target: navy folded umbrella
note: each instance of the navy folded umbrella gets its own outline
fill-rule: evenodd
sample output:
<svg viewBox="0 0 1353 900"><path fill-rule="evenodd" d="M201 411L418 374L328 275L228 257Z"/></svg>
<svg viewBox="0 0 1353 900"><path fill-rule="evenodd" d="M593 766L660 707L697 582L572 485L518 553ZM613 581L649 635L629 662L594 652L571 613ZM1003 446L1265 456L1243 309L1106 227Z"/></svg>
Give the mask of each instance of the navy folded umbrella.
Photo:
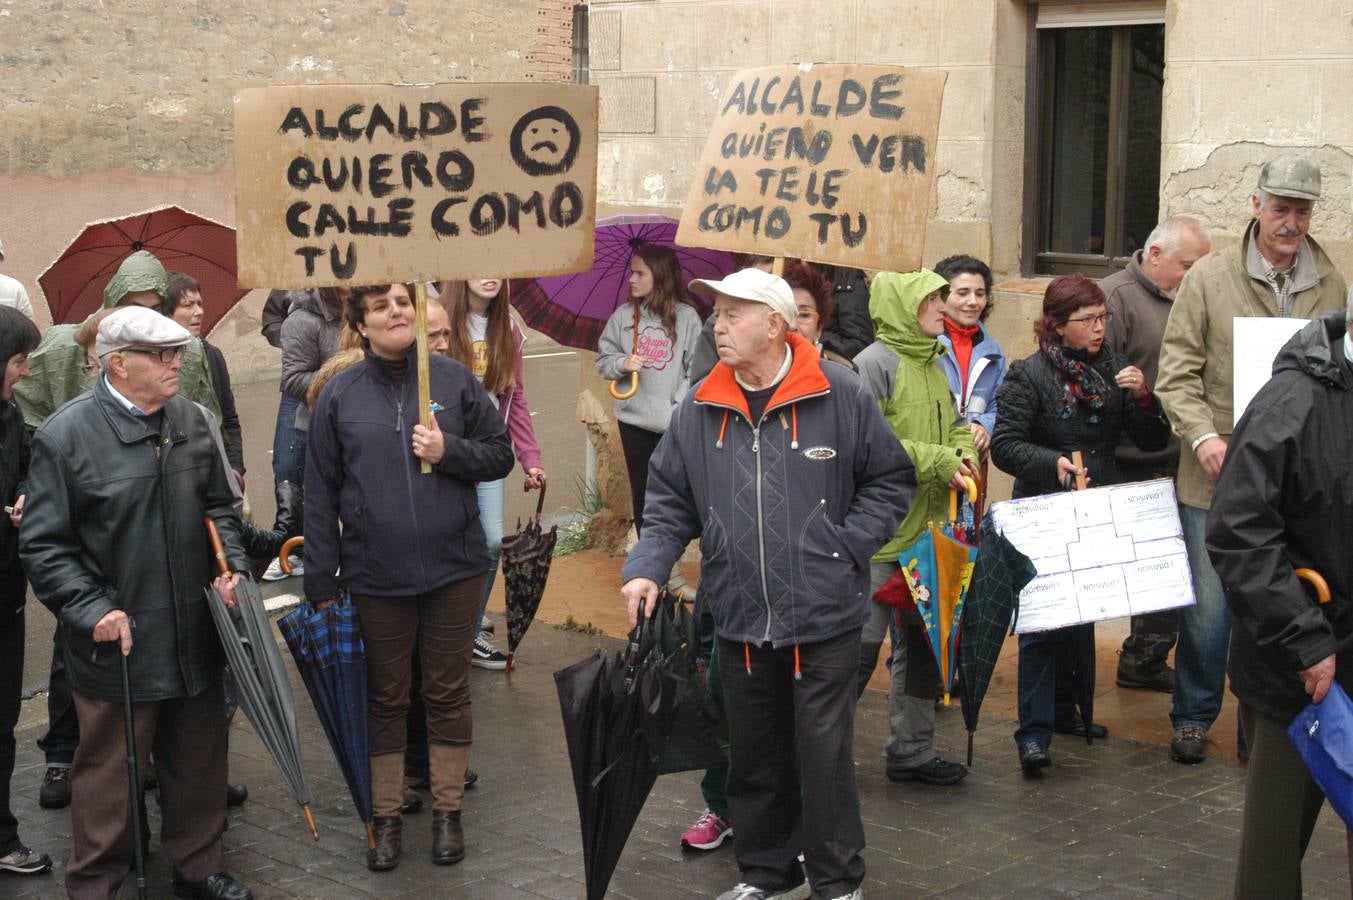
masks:
<svg viewBox="0 0 1353 900"><path fill-rule="evenodd" d="M355 608L346 593L341 599L318 607L308 601L278 620L278 626L293 656L352 797L359 816L367 827L368 846L374 848L371 778L367 728L367 668Z"/></svg>

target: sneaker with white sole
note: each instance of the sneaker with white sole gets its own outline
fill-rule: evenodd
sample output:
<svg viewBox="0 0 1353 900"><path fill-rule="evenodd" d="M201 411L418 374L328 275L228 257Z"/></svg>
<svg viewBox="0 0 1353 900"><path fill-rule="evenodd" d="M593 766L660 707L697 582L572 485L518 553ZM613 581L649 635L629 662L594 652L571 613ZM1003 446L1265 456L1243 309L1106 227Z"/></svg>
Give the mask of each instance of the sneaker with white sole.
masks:
<svg viewBox="0 0 1353 900"><path fill-rule="evenodd" d="M262 581L269 582L278 581L290 577L302 576L304 573L301 555L293 554L288 557L292 570L290 574L283 572L278 559L273 559L261 577Z"/></svg>
<svg viewBox="0 0 1353 900"><path fill-rule="evenodd" d="M6 855L0 857L0 871L23 875L33 875L40 874L50 871L52 867L52 861L47 854L39 854L29 848L21 845Z"/></svg>
<svg viewBox="0 0 1353 900"><path fill-rule="evenodd" d="M506 670L507 657L495 648L482 632L475 637L472 652L471 664L476 667L492 670Z"/></svg>
<svg viewBox="0 0 1353 900"><path fill-rule="evenodd" d="M857 887L856 889L849 893L830 899L833 900L863 900L864 894L861 887Z"/></svg>
<svg viewBox="0 0 1353 900"><path fill-rule="evenodd" d="M730 823L707 808L695 823L681 835L681 845L684 849L701 850L712 850L717 848L727 839L733 836L733 830Z"/></svg>
<svg viewBox="0 0 1353 900"><path fill-rule="evenodd" d="M810 896L810 888L806 880L796 887L783 890L768 890L746 883L739 883L731 890L719 895L717 900L807 900Z"/></svg>

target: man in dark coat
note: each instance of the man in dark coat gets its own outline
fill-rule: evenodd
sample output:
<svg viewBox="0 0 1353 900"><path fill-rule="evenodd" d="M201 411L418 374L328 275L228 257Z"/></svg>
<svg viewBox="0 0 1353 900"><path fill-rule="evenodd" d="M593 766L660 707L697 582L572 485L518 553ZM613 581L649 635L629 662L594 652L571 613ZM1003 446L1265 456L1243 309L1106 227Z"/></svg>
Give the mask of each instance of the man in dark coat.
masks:
<svg viewBox="0 0 1353 900"><path fill-rule="evenodd" d="M864 874L864 838L853 759L855 677L863 625L868 617L869 557L895 533L916 485L914 468L858 377L841 365L822 365L816 347L787 329L797 312L792 292L782 277L746 268L718 282L695 280L691 290L716 294L714 331L720 362L696 389L684 397L651 461L643 533L622 570L623 593L632 625L643 606L651 615L659 589L689 541L702 536L702 583L718 633L719 668L729 722L730 768L726 789L742 881L720 900L750 900L761 897L807 898L810 886L822 898L858 897Z"/></svg>
<svg viewBox="0 0 1353 900"><path fill-rule="evenodd" d="M1242 838L1235 884L1236 898L1300 897L1301 861L1325 798L1287 736L1289 724L1308 703L1321 701L1334 680L1353 692L1353 654L1341 647L1353 630L1353 555L1347 551L1348 534L1353 533L1353 344L1346 312L1334 312L1308 324L1283 347L1275 361L1271 380L1254 398L1232 435L1207 521L1206 544L1233 616L1229 674L1250 748ZM1294 572L1300 566L1315 569L1326 578L1334 600L1322 607L1309 597Z"/></svg>
<svg viewBox="0 0 1353 900"><path fill-rule="evenodd" d="M71 898L114 897L132 865L132 815L127 788L119 650L128 660L134 725L142 767L152 749L156 756L163 818L162 845L174 864L175 895L243 900L252 894L223 871L221 836L225 826L226 750L221 646L202 592L211 582L232 605L238 574L212 581L213 557L203 524L206 515L218 525L232 570L249 570L230 483L205 413L178 393L183 348L192 339L185 329L153 310L132 305L101 321L95 345L104 373L93 389L60 407L35 433L20 551L36 595L59 619L64 633L64 659L82 734L71 773L73 850L65 885Z"/></svg>

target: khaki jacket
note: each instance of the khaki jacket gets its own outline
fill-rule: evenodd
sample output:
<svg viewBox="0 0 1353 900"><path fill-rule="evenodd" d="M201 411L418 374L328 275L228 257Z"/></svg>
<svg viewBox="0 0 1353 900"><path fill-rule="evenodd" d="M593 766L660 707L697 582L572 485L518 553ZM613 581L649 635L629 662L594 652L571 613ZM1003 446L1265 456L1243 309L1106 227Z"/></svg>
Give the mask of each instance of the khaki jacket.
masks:
<svg viewBox="0 0 1353 900"><path fill-rule="evenodd" d="M1240 243L1204 256L1184 277L1168 318L1161 348L1159 377L1156 392L1181 441L1177 489L1180 502L1199 508L1210 508L1214 484L1192 452L1192 442L1211 431L1229 440L1234 425L1233 368L1233 317L1277 317L1278 309L1269 283L1250 274L1246 264L1254 223L1250 222ZM1345 307L1346 282L1319 245L1308 236L1300 253L1294 286L1292 316L1309 320Z"/></svg>

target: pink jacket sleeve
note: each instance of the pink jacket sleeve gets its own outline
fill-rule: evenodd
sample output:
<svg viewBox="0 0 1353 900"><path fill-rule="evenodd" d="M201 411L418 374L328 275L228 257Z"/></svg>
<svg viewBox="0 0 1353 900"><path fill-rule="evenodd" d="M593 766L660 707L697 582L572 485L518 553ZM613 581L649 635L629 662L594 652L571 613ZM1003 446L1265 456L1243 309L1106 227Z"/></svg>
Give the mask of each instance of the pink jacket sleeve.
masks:
<svg viewBox="0 0 1353 900"><path fill-rule="evenodd" d="M541 466L541 455L531 419L531 413L524 394L524 371L522 349L524 337L514 321L512 325L515 349L515 371L514 386L511 391L500 396L500 407L510 439L522 468L527 470Z"/></svg>

